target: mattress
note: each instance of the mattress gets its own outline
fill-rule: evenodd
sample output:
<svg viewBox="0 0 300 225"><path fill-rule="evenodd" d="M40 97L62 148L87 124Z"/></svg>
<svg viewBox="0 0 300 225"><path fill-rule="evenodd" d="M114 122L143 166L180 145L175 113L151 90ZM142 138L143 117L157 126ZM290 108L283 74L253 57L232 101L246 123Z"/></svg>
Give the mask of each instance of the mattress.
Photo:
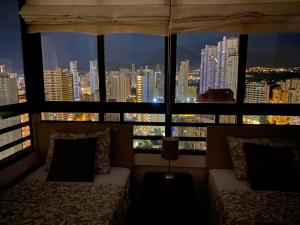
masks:
<svg viewBox="0 0 300 225"><path fill-rule="evenodd" d="M94 183L99 184L115 184L123 186L128 188L129 184L130 174L130 169L122 167L111 167L111 169L110 173L106 175L98 174L94 176ZM33 179L41 181L46 181L47 175L48 174L46 170L45 171L45 166L42 166L26 178L27 179Z"/></svg>
<svg viewBox="0 0 300 225"><path fill-rule="evenodd" d="M251 191L250 183L246 180L237 180L235 177L233 170L229 169L213 169L209 171L209 182L210 190L212 193L214 197L215 197L219 195L221 191L226 190L234 190Z"/></svg>

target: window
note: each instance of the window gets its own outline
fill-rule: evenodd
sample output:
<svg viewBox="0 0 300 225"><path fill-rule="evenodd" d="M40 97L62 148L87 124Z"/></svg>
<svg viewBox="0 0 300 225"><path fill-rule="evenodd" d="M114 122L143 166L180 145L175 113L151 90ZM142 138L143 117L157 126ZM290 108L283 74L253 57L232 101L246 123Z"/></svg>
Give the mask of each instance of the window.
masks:
<svg viewBox="0 0 300 225"><path fill-rule="evenodd" d="M18 10L18 0L14 0L10 1L0 1L0 25L1 29L0 33L1 35L0 50L0 106L26 102L25 80L24 75L23 68L23 64L21 40L21 33L19 17Z"/></svg>
<svg viewBox="0 0 300 225"><path fill-rule="evenodd" d="M78 33L56 32L51 33L42 33L41 38L42 42L44 86L45 100L48 101L99 101L100 96L99 91L99 80L97 54L97 41L96 36Z"/></svg>
<svg viewBox="0 0 300 225"><path fill-rule="evenodd" d="M159 103L164 102L164 47L165 41L164 37L150 35L136 34L111 34L105 36L105 65L106 87L106 98L108 102L123 102L146 103Z"/></svg>
<svg viewBox="0 0 300 225"><path fill-rule="evenodd" d="M298 42L294 46L283 49L277 43L280 38L289 45L299 39L298 34L269 33L250 35L242 35L220 32L203 32L195 33L178 34L173 40L177 40L176 45L171 45L172 55L176 46L176 64L171 66L172 77L165 77L165 57L167 38L160 36L130 33L117 33L96 37L84 34L72 33L42 33L43 59L52 63L44 62L44 81L49 78L49 90L55 86L59 79L55 77L59 73L67 84L52 92L45 89L46 101L75 101L77 105L67 103L76 110L69 112L61 110L69 106L63 106L58 103L50 103L58 106L60 110L42 113L42 120L78 121L96 121L107 123L124 123L133 125L133 146L137 152L160 152L162 136L171 136L179 138L179 151L189 154L201 154L206 152L207 127L217 125L246 124L297 124L298 118L297 112L294 116L270 115L277 111L270 107L272 103L291 103L292 99L297 99L299 67L296 61L283 69L282 66L275 68L272 62L282 62L276 58L282 57L274 50L274 46L282 50L284 59L293 51L298 52ZM96 66L97 75L92 83L90 61L101 63ZM167 94L172 100L175 96L175 101L167 104L165 96L166 91L171 91ZM54 100L54 96L62 96L66 93L66 99ZM165 83L169 78L172 86L167 90ZM260 108L253 104L243 103L267 103ZM87 58L77 56L82 50ZM75 98L77 85L79 89L79 98ZM254 109L260 111L255 115L247 115L255 112ZM60 55L64 60L56 58L56 54ZM93 93L93 84L98 85ZM268 40L270 34L270 43L262 44ZM49 75L45 74L45 70L50 70ZM59 47L61 43L65 43L63 48ZM248 68L242 72L246 63ZM274 77L269 76L269 72L273 73ZM246 45L248 36L249 38L248 47ZM101 69L98 76L98 65ZM238 83L242 83L241 87L237 87ZM82 43L80 48L75 45ZM53 99L47 99L51 94ZM67 75L62 76L64 70ZM294 57L299 58L296 52ZM49 67L53 62L55 66ZM277 41L273 41L274 35ZM74 83L78 79L78 85ZM286 94L288 88L290 93ZM102 97L100 102L100 92Z"/></svg>
<svg viewBox="0 0 300 225"><path fill-rule="evenodd" d="M280 125L300 125L300 117L298 116L288 116L270 115L244 115L243 118L243 123L246 124L255 124L253 125L261 124Z"/></svg>
<svg viewBox="0 0 300 225"><path fill-rule="evenodd" d="M300 56L300 33L260 33L249 35L248 48L246 78L246 93L244 103L259 103L282 104L286 103L299 104L300 102L300 81L299 77L300 73L300 64L299 60Z"/></svg>
<svg viewBox="0 0 300 225"><path fill-rule="evenodd" d="M75 113L57 112L42 112L41 115L41 120L56 121L99 121L99 117L98 113Z"/></svg>
<svg viewBox="0 0 300 225"><path fill-rule="evenodd" d="M176 76L176 87L175 102L182 103L194 103L217 102L234 103L236 99L238 64L239 54L238 56L239 39L236 34L222 33L195 33L181 34L177 36L177 53Z"/></svg>

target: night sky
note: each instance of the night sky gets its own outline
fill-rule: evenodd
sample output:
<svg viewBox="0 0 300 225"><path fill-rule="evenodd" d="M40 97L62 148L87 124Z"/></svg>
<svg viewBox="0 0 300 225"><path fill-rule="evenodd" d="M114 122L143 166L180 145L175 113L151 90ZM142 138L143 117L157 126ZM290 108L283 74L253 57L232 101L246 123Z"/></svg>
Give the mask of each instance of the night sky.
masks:
<svg viewBox="0 0 300 225"><path fill-rule="evenodd" d="M163 65L164 59L164 37L158 36L138 34L112 34L105 36L105 53L106 67L112 69L119 66L130 65L134 63L138 65L153 65L157 63ZM300 33L257 33L259 34L249 35L248 48L247 66L255 66L286 67L300 66ZM52 68L56 66L67 67L70 60L78 60L79 70L88 70L89 66L89 61L97 58L96 36L77 33L42 33L42 40L44 68ZM10 72L22 72L23 64L21 50L20 30L17 11L18 7L16 0L0 0L0 36L1 40L0 45L0 64L5 64L8 68ZM228 37L239 35L235 34L221 33L207 33L190 33L178 35L177 46L177 56L178 64L180 60L188 58L191 62L191 69L196 69L200 64L200 56L201 50L207 44L216 45L221 40L224 35ZM15 11L15 14L10 12Z"/></svg>

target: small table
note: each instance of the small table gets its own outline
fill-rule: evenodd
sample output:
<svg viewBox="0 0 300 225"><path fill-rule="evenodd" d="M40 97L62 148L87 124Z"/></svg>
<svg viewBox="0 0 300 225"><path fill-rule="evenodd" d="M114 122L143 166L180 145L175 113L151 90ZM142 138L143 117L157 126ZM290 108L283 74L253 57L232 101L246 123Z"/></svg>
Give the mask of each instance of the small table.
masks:
<svg viewBox="0 0 300 225"><path fill-rule="evenodd" d="M172 179L167 179L164 177L165 173L163 172L147 172L144 177L143 187L142 192L142 224L170 224L174 225L179 224L186 224L190 225L194 224L195 216L195 190L193 180L191 175L187 173L175 173L175 177Z"/></svg>

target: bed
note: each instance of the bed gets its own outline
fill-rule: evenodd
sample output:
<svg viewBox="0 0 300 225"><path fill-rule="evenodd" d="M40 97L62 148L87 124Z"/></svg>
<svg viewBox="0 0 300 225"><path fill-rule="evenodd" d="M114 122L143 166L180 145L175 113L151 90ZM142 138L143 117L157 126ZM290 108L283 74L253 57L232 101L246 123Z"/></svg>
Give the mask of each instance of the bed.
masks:
<svg viewBox="0 0 300 225"><path fill-rule="evenodd" d="M36 135L36 151L43 165L33 173L12 187L6 190L0 194L0 224L33 224L49 224L53 225L58 224L90 224L117 225L126 223L126 215L129 204L128 195L131 170L133 166L132 126L115 124L111 125L66 123L61 123L43 122L34 127ZM61 174L56 177L52 175L56 173L57 166L62 160L56 158L64 151L69 154L69 150L58 151L58 146L72 143L80 146L80 141L87 146L94 146L99 147L99 143L102 144L109 142L109 159L108 170L101 168L96 174L95 169L97 163L93 165L92 170L88 166L93 178L92 180L86 180L86 174L82 177L65 181L67 175L63 174L63 179L61 180ZM72 165L73 158L76 158L77 150L73 148L71 157L64 159L68 165ZM92 137L96 132L99 136L99 132L105 134L109 133L109 141L101 136L96 138ZM50 162L48 162L50 147L54 139L55 145ZM89 152L88 148L82 150L78 150L79 160L86 160L81 152ZM95 162L95 153L86 153L94 156L88 162ZM64 138L54 136L58 134L65 135ZM79 168L85 170L85 167L80 164ZM81 137L82 134L86 134L90 137ZM95 145L86 144L87 141ZM83 165L87 163L82 162Z"/></svg>
<svg viewBox="0 0 300 225"><path fill-rule="evenodd" d="M296 126L287 127L283 126L220 126L218 127L208 127L207 144L207 165L209 172L209 179L208 186L210 198L210 224L237 225L265 225L269 224L292 225L300 224L300 196L299 189L291 191L269 190L253 189L253 183L249 176L245 179L237 179L236 168L231 156L230 144L228 144L229 137L232 137L243 140L256 138L261 139L270 139L275 146L275 139L286 140L292 144L294 150L299 151L299 134L300 128ZM250 164L248 164L248 169L250 169ZM261 145L253 145L256 147Z"/></svg>

